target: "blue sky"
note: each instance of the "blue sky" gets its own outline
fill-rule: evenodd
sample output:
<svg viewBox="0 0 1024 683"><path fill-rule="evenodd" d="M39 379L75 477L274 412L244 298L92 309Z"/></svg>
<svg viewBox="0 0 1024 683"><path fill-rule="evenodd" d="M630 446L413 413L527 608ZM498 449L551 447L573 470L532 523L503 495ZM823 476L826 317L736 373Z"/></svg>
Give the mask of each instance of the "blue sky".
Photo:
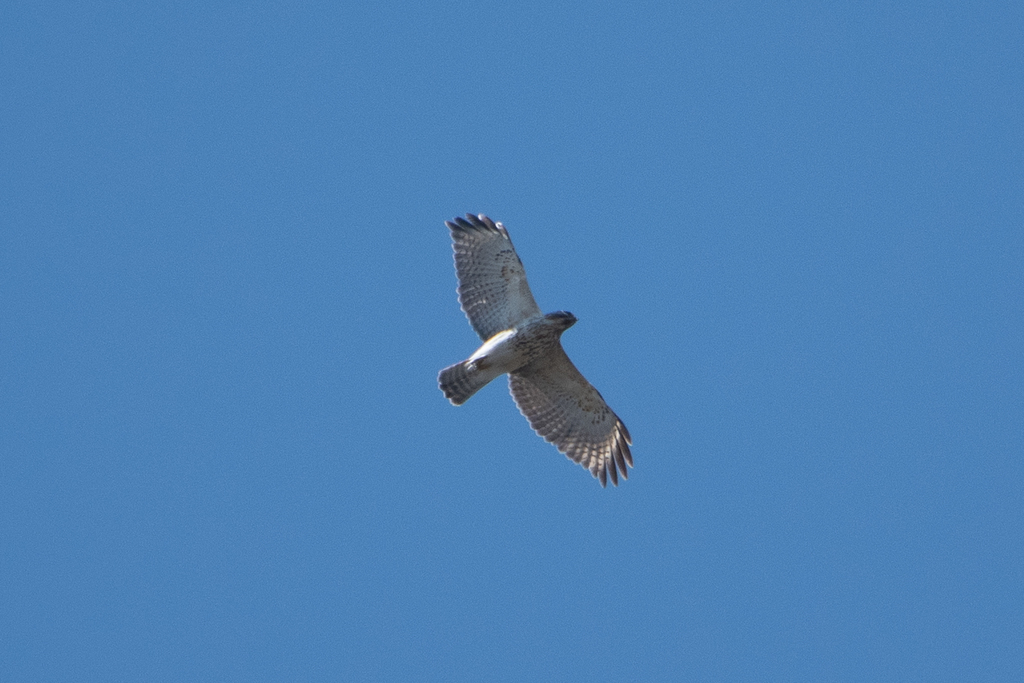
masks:
<svg viewBox="0 0 1024 683"><path fill-rule="evenodd" d="M384 680L1018 681L1024 678L1024 12L1019 3L270 3L93 3L13 3L0 10L0 519L0 679L137 681ZM483 211L508 226L542 309L572 311L581 321L563 337L568 353L631 429L636 466L627 483L606 489L533 434L500 380L457 409L436 389L437 370L470 354L479 343L457 305L446 218Z"/></svg>

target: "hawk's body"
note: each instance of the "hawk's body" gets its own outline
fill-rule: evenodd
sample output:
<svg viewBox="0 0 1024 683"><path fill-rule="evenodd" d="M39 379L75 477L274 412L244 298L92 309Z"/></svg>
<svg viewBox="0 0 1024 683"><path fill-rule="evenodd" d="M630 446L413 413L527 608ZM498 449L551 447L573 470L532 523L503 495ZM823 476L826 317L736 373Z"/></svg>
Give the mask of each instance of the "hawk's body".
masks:
<svg viewBox="0 0 1024 683"><path fill-rule="evenodd" d="M482 215L446 222L452 234L461 307L484 343L469 359L440 371L439 386L452 403L460 406L482 387L502 374L508 373L510 390L518 406L536 432L607 485L608 474L616 485L619 473L628 478L627 466L633 466L627 429L595 389L573 365L560 344L560 335L577 321L571 313L560 312L544 315L534 300L521 263L503 226Z"/></svg>

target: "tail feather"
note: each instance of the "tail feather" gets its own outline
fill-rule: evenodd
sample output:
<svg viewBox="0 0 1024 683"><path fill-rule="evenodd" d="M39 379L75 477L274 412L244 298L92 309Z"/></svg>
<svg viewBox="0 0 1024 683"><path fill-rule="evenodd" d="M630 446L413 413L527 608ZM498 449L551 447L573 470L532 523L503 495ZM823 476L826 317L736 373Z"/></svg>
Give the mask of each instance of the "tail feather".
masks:
<svg viewBox="0 0 1024 683"><path fill-rule="evenodd" d="M470 363L465 361L445 368L439 373L438 382L443 394L455 405L460 405L464 403L474 394L493 379L494 375L475 369L470 369Z"/></svg>

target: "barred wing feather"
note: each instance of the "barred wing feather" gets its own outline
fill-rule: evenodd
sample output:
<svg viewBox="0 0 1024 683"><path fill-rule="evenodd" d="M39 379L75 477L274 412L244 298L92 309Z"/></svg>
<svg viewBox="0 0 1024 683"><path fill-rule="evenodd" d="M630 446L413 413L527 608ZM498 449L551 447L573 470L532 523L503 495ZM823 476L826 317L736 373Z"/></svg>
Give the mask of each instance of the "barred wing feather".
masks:
<svg viewBox="0 0 1024 683"><path fill-rule="evenodd" d="M633 465L630 449L631 440L628 430L592 385L580 374L559 343L553 352L510 374L509 381L510 391L520 410L535 431L568 457L586 468L605 486L610 475L613 484L618 485L618 475L628 479L628 467Z"/></svg>
<svg viewBox="0 0 1024 683"><path fill-rule="evenodd" d="M474 330L485 341L497 333L515 326L524 320L541 314L528 285L524 268L503 225L483 215L467 214L466 219L458 218L445 222L452 235L455 266L459 282L458 291L460 304Z"/></svg>

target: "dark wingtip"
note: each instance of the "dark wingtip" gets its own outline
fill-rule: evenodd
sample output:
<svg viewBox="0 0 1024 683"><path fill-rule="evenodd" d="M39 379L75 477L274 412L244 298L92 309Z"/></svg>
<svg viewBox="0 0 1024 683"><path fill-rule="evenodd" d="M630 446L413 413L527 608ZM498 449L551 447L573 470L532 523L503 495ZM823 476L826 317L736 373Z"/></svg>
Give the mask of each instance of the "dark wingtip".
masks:
<svg viewBox="0 0 1024 683"><path fill-rule="evenodd" d="M634 465L629 447L629 436L621 422L617 425L621 428L614 435L607 458L601 465L600 473L603 487L605 483L606 473L610 473L613 485L618 486L618 475L621 474L623 481L628 480L629 473L628 468Z"/></svg>
<svg viewBox="0 0 1024 683"><path fill-rule="evenodd" d="M503 232L503 227L496 223L484 214L477 214L467 213L465 218L461 217L456 217L450 221L445 221L446 226L453 232L480 231L492 231Z"/></svg>
<svg viewBox="0 0 1024 683"><path fill-rule="evenodd" d="M620 421L618 424L620 431L619 435L621 438L616 439L616 443L617 451L621 454L622 458L630 467L634 466L630 446L631 442L630 437L624 425Z"/></svg>
<svg viewBox="0 0 1024 683"><path fill-rule="evenodd" d="M623 451L616 443L612 449L613 462L621 472L624 480L628 479L628 470Z"/></svg>
<svg viewBox="0 0 1024 683"><path fill-rule="evenodd" d="M632 445L632 440L628 430L622 421L618 419L618 426L624 438L626 443Z"/></svg>
<svg viewBox="0 0 1024 683"><path fill-rule="evenodd" d="M464 231L473 230L476 226L472 223L461 217L456 217L451 221L446 221L446 225L454 232L459 231Z"/></svg>
<svg viewBox="0 0 1024 683"><path fill-rule="evenodd" d="M494 221L484 214L479 214L475 216L475 218L479 224L491 230L498 230L498 228Z"/></svg>

